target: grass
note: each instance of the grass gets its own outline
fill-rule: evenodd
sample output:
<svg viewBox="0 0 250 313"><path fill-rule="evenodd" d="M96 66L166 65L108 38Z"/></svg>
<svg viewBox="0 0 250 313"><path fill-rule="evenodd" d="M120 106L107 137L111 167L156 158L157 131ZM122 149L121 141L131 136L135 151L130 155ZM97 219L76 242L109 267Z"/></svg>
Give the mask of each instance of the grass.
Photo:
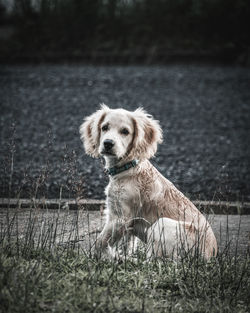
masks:
<svg viewBox="0 0 250 313"><path fill-rule="evenodd" d="M21 221L19 209L10 210L6 209L2 215L0 238L0 300L2 312L238 312L249 312L250 304L249 294L250 282L250 268L249 255L230 254L227 248L214 259L208 262L197 257L183 259L178 262L170 260L156 260L149 262L145 259L143 251L138 252L137 258L133 260L126 259L122 262L104 259L98 261L90 256L88 245L88 239L79 235L80 220L79 211L75 211L71 216L68 210L58 209L48 216L36 209L27 210L24 221ZM88 224L88 214L84 222Z"/></svg>

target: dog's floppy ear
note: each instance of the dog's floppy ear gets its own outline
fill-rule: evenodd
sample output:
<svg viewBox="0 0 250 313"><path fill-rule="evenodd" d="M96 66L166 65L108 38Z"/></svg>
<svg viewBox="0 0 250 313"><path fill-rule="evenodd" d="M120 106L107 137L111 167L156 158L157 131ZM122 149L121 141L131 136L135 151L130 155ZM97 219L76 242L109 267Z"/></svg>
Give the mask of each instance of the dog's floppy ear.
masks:
<svg viewBox="0 0 250 313"><path fill-rule="evenodd" d="M86 154L87 154L93 157L97 157L99 156L98 147L99 149L100 133L100 127L108 111L110 110L106 105L102 104L100 109L96 112L88 117L86 117L83 123L80 127L80 131L79 129L81 140L83 141Z"/></svg>
<svg viewBox="0 0 250 313"><path fill-rule="evenodd" d="M140 160L145 159L150 159L156 153L157 149L157 145L162 142L162 130L160 126L158 121L153 119L153 117L145 112L142 108L138 108L137 110L133 112L132 117L133 122L134 126L134 131L133 146L130 153L135 158Z"/></svg>

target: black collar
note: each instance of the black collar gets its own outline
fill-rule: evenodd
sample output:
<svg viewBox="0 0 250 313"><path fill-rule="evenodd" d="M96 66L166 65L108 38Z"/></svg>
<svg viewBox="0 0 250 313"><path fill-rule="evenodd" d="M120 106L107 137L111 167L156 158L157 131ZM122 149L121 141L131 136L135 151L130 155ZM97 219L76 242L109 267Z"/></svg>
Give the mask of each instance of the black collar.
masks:
<svg viewBox="0 0 250 313"><path fill-rule="evenodd" d="M133 160L123 165L118 167L119 166L115 166L107 169L107 173L111 176L114 176L131 168L136 166L139 162L138 160Z"/></svg>

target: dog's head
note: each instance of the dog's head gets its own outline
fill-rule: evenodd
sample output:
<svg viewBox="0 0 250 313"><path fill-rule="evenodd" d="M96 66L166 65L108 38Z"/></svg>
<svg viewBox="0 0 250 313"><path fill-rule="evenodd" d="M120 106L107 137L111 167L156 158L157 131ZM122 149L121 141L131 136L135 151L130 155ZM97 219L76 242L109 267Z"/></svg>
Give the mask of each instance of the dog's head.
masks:
<svg viewBox="0 0 250 313"><path fill-rule="evenodd" d="M141 108L138 109L132 112L122 109L110 109L105 105L101 105L101 109L85 119L84 123L80 127L80 134L83 141L86 153L94 157L99 157L100 155L112 157L119 159L136 159L141 160L151 158L156 152L157 148L157 144L162 142L162 131L158 122L155 120Z"/></svg>

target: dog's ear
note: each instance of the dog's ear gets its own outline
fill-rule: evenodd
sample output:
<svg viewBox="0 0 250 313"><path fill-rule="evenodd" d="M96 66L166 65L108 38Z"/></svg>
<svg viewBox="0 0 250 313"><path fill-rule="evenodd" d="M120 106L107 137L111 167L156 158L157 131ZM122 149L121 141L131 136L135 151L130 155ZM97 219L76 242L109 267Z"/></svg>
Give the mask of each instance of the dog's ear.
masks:
<svg viewBox="0 0 250 313"><path fill-rule="evenodd" d="M142 108L138 108L137 110L133 112L132 117L133 122L134 126L134 136L132 141L131 154L135 158L140 160L145 159L150 159L156 153L157 149L157 145L162 142L162 130L160 126L158 121L153 119L153 117L145 112Z"/></svg>
<svg viewBox="0 0 250 313"><path fill-rule="evenodd" d="M108 111L110 110L106 105L102 104L100 109L93 114L88 117L86 117L82 125L81 125L79 130L81 139L83 142L86 154L87 154L93 157L97 157L99 156L99 152L98 152L100 137L101 125Z"/></svg>

